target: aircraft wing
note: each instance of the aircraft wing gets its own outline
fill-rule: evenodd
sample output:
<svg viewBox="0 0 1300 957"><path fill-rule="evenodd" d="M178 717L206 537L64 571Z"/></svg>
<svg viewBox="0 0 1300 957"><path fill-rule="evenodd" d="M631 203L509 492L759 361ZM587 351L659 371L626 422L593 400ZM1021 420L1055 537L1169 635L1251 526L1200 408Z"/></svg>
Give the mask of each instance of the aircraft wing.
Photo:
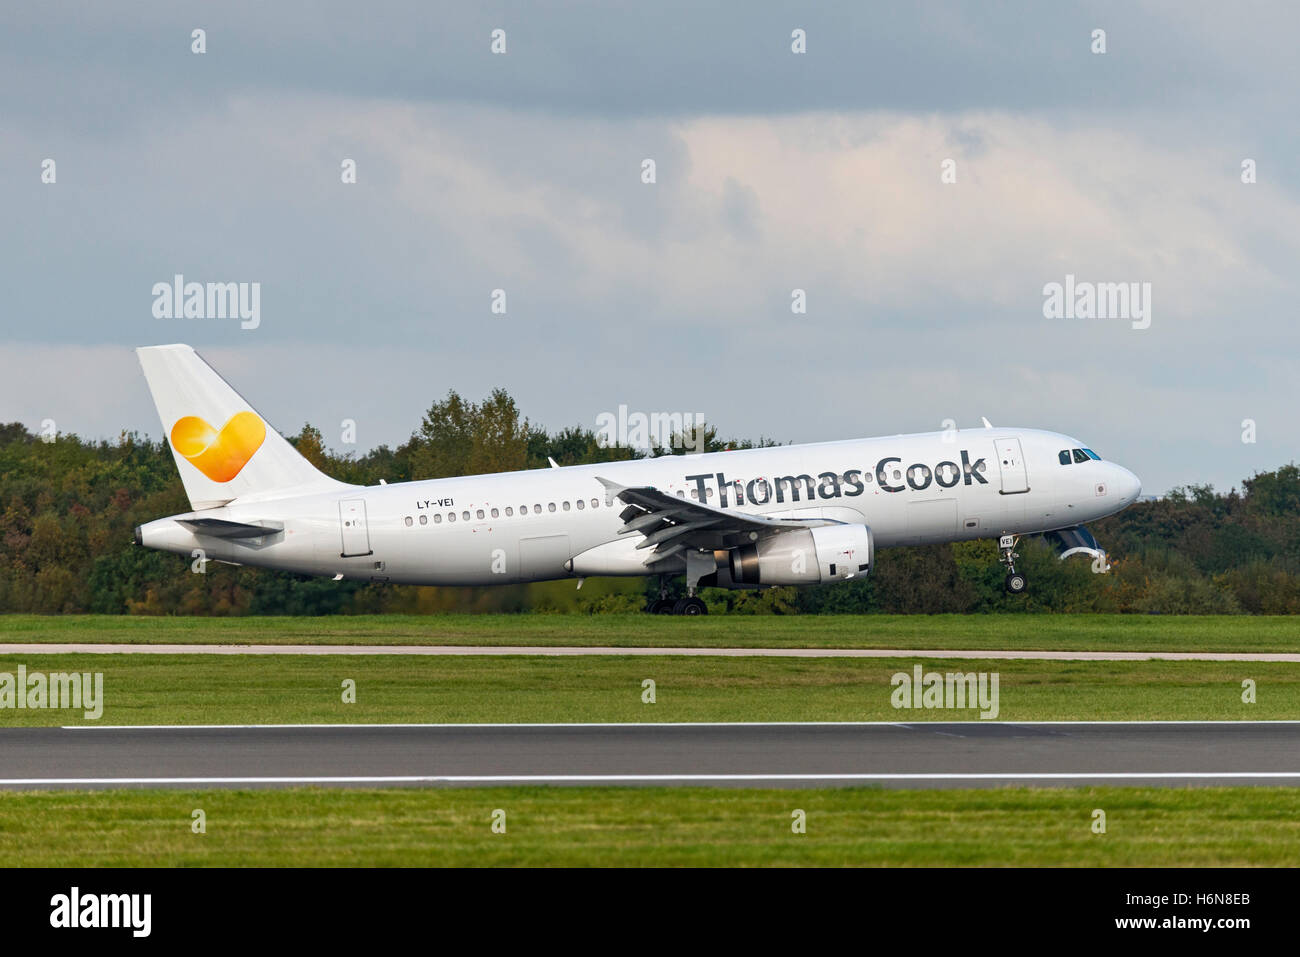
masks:
<svg viewBox="0 0 1300 957"><path fill-rule="evenodd" d="M608 499L616 498L627 506L619 515L624 523L619 535L641 534L644 539L635 547L648 550L645 564L649 565L688 549L721 549L746 544L766 535L786 530L839 524L827 519L772 518L735 509L724 509L664 492L651 486L630 487L596 476L606 490Z"/></svg>

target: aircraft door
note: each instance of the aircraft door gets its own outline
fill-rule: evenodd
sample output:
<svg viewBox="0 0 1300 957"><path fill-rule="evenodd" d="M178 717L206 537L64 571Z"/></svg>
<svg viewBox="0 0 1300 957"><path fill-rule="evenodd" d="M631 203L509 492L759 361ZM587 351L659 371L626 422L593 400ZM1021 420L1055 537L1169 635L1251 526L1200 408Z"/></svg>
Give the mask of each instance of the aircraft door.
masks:
<svg viewBox="0 0 1300 957"><path fill-rule="evenodd" d="M1029 491L1027 471L1019 438L997 439L996 446L997 459L1000 467L1001 481L1001 490L1003 494L1015 494Z"/></svg>
<svg viewBox="0 0 1300 957"><path fill-rule="evenodd" d="M339 506L342 542L341 557L353 557L370 555L372 551L369 543L365 501L361 499L340 500Z"/></svg>
<svg viewBox="0 0 1300 957"><path fill-rule="evenodd" d="M958 515L958 502L956 498L946 498L908 502L905 513L906 529L904 544L919 544L950 541L957 535Z"/></svg>

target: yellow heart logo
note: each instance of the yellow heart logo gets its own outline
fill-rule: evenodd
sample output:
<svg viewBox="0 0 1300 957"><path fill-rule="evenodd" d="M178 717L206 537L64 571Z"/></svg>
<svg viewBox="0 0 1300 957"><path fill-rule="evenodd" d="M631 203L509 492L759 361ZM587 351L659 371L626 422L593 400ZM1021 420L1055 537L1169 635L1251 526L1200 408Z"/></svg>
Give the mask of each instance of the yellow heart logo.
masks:
<svg viewBox="0 0 1300 957"><path fill-rule="evenodd" d="M174 448L211 480L221 483L228 482L238 474L264 442L266 433L265 426L255 413L244 411L232 416L218 432L202 417L188 416L178 419L171 431L171 441Z"/></svg>

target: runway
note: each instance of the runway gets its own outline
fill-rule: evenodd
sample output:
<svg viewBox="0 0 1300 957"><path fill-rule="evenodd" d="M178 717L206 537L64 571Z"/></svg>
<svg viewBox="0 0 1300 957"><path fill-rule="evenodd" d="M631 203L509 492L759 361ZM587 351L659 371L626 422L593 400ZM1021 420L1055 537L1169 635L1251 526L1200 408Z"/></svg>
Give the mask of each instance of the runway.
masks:
<svg viewBox="0 0 1300 957"><path fill-rule="evenodd" d="M1211 661L1300 663L1300 653L1125 651L1104 652L1084 651L787 648L783 647L749 648L570 646L362 645L168 644L76 643L0 643L0 655L76 654L213 655L349 655L476 656L682 656L711 657L842 658L899 658L1009 660L1130 661Z"/></svg>
<svg viewBox="0 0 1300 957"><path fill-rule="evenodd" d="M549 784L716 785L790 787L860 785L899 787L984 787L1006 785L1300 785L1300 722L1067 722L1014 723L1009 722L859 723L215 726L22 728L0 730L0 788L253 787L300 785L486 785Z"/></svg>

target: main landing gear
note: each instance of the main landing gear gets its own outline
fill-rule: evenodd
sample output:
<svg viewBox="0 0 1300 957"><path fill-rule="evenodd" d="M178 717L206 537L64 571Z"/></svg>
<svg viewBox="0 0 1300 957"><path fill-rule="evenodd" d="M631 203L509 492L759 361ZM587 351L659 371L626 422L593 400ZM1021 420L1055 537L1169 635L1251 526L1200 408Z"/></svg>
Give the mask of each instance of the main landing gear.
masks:
<svg viewBox="0 0 1300 957"><path fill-rule="evenodd" d="M671 614L693 616L703 615L707 614L707 607L703 601L693 594L676 600L669 597L666 581L667 576L661 575L659 583L659 597L651 602L645 610L651 614Z"/></svg>
<svg viewBox="0 0 1300 957"><path fill-rule="evenodd" d="M999 538L1000 562L1006 566L1008 573L1005 580L1004 586L1007 593L1015 595L1023 593L1027 587L1027 580L1024 574L1015 570L1014 562L1019 556L1015 549L1018 542L1018 537L1013 535L1004 535Z"/></svg>
<svg viewBox="0 0 1300 957"><path fill-rule="evenodd" d="M694 616L707 614L707 607L701 599L695 596L680 599L674 604L673 614L682 615Z"/></svg>

